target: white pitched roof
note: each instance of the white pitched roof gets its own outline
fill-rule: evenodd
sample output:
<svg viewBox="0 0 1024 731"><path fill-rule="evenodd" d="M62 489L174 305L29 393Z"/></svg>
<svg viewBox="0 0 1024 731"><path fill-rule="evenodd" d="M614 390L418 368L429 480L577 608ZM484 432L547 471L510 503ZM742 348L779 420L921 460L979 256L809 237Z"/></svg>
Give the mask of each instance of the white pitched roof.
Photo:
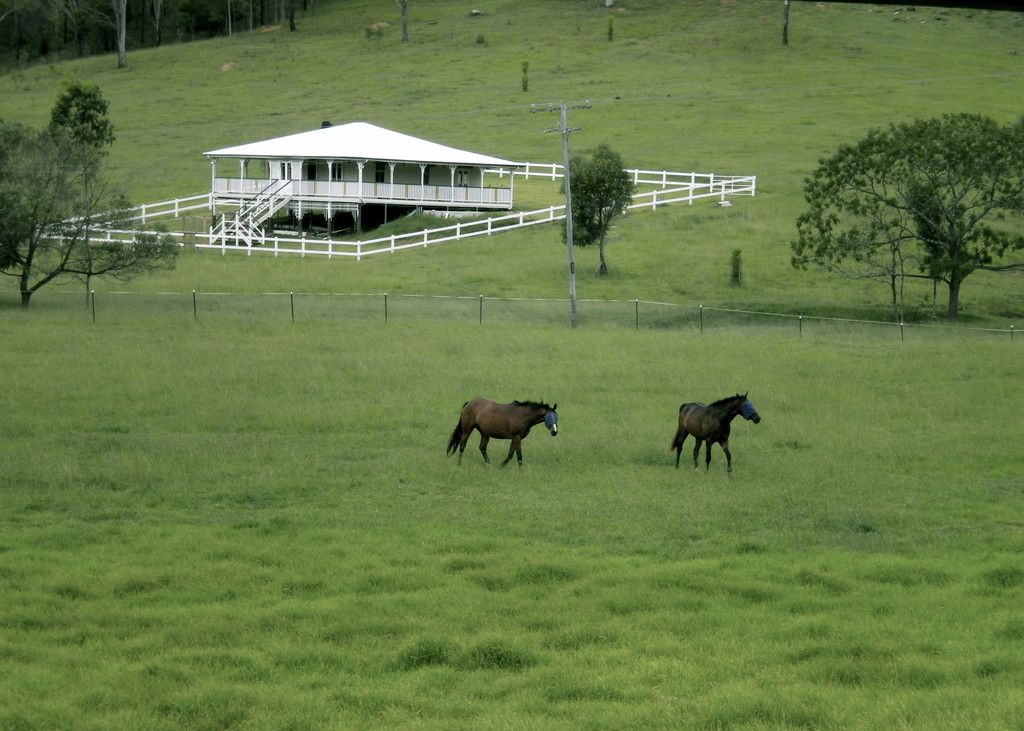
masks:
<svg viewBox="0 0 1024 731"><path fill-rule="evenodd" d="M205 156L213 158L326 159L371 160L415 163L505 167L516 167L524 164L445 146L362 122L352 122L252 143L205 152Z"/></svg>

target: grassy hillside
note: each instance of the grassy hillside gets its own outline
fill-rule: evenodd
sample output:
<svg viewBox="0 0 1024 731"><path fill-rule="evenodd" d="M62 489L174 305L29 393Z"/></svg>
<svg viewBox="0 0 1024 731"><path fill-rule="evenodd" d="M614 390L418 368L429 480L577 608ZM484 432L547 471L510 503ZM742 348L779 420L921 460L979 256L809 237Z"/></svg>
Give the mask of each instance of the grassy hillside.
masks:
<svg viewBox="0 0 1024 731"><path fill-rule="evenodd" d="M600 2L479 2L482 17L472 17L464 3L443 1L412 5L409 43L400 43L394 4L360 1L317 5L294 34L280 29L130 54L130 69L117 71L111 56L29 69L0 77L0 116L40 126L65 82L75 77L100 85L109 100L118 140L111 154L111 170L137 201L151 201L205 191L209 173L203 150L317 127L322 120L364 120L445 143L518 159L550 161L560 158L557 136L545 133L555 116L529 113L530 103L589 98L594 108L573 114L573 148L581 151L609 142L632 167L759 175L759 196L722 212L709 204L635 215L619 224L609 253L613 276L606 281L587 276L596 265L594 252L581 253L581 296L710 301L718 304L805 313L810 311L885 317L885 289L790 270L788 245L802 201L802 179L822 156L879 124L951 112L975 112L1007 122L1020 114L1018 99L1024 72L1024 15L1004 12L923 10L895 15L892 8L802 3L793 5L790 47L782 47L777 2L629 2L609 13ZM247 287L318 291L371 289L560 296L564 288L557 232L554 228L364 262L274 262L254 278L245 263L185 262L177 276L139 282L136 286L174 289ZM1005 325L1024 316L1021 276L975 274L961 296L965 321ZM743 249L746 287L726 287L731 249ZM913 317L930 317L930 287L912 287L908 301ZM557 188L551 185L523 189L525 206L557 198ZM380 39L367 40L365 29L378 20L392 23ZM529 92L521 91L521 63L529 62Z"/></svg>

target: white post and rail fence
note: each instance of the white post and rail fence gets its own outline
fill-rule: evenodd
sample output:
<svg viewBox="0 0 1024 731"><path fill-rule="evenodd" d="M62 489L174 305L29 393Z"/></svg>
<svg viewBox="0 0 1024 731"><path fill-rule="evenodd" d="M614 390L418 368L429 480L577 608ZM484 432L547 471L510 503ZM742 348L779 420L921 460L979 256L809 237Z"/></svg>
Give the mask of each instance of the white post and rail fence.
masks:
<svg viewBox="0 0 1024 731"><path fill-rule="evenodd" d="M360 258L377 254L390 253L550 223L564 219L565 205L555 205L535 210L516 212L403 234L360 240L329 239L299 235L268 234L239 237L230 235L231 228L222 226L192 233L169 231L160 234L177 240L182 247L188 244L197 249L218 250L222 253L244 251L249 255L255 252L263 254ZM756 176L727 176L708 173L658 171L630 169L629 173L636 185L656 187L652 190L636 193L627 210L655 210L662 206L708 199L724 201L731 196L754 196L756 192ZM214 194L209 193L134 207L132 220L140 224L136 230L94 229L92 241L106 243L131 243L137 235L158 233L143 227L159 219L176 218L197 211L212 211ZM555 163L545 164L529 163L521 170L494 170L488 172L532 178L556 180L563 176L563 166Z"/></svg>

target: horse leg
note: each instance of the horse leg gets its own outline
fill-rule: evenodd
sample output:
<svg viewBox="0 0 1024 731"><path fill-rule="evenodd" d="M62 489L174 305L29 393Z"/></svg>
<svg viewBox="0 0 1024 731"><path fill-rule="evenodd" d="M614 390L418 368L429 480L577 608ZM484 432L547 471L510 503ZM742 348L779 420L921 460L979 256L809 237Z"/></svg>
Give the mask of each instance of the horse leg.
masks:
<svg viewBox="0 0 1024 731"><path fill-rule="evenodd" d="M680 458L683 444L688 436L688 433L681 429L677 433L673 445L676 452L675 466L677 470L679 467Z"/></svg>
<svg viewBox="0 0 1024 731"><path fill-rule="evenodd" d="M490 464L488 455L487 454L487 446L489 441L489 437L481 433L481 436L479 448L483 457L485 463L489 465Z"/></svg>
<svg viewBox="0 0 1024 731"><path fill-rule="evenodd" d="M731 455L728 444L728 440L726 440L721 443L722 447L727 459L727 472L730 473L732 472L731 461Z"/></svg>
<svg viewBox="0 0 1024 731"><path fill-rule="evenodd" d="M701 440L695 436L695 441L696 441L693 452L693 457L694 467L695 471L698 470L698 458L701 446Z"/></svg>
<svg viewBox="0 0 1024 731"><path fill-rule="evenodd" d="M517 436L512 438L508 454L501 466L504 467L512 459L513 455L519 452L519 461L521 466L521 449L520 451L521 438Z"/></svg>
<svg viewBox="0 0 1024 731"><path fill-rule="evenodd" d="M468 429L464 429L460 440L458 454L458 460L457 464L461 464L462 456L467 444L469 438L474 428L472 427Z"/></svg>
<svg viewBox="0 0 1024 731"><path fill-rule="evenodd" d="M710 467L711 457L711 452L713 441L709 439L705 441L706 449L706 471L709 471Z"/></svg>

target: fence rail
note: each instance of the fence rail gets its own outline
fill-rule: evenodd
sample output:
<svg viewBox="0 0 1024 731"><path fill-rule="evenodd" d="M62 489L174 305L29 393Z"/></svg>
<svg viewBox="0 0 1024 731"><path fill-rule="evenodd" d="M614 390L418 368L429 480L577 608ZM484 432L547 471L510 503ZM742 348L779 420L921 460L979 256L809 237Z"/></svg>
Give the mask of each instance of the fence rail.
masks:
<svg viewBox="0 0 1024 731"><path fill-rule="evenodd" d="M79 304L74 311L83 313L94 321L130 321L144 318L175 319L188 318L198 322L217 318L289 319L293 322L343 319L412 320L473 321L480 324L508 323L562 326L568 323L568 300L559 298L493 297L480 294L460 295L373 293L328 293L272 292L251 294L194 291L188 292L91 292L84 311ZM1013 324L1006 327L976 327L797 314L638 299L578 300L580 326L667 330L697 334L738 327L753 327L791 337L821 337L870 333L899 342L917 336L983 336L1001 338L1010 343L1023 341ZM70 294L81 303L82 292L57 291L37 294L44 311L47 298Z"/></svg>
<svg viewBox="0 0 1024 731"><path fill-rule="evenodd" d="M670 192L670 188L679 191L687 190L694 192L694 196L672 199L653 200L653 207L662 204L706 198L747 195L755 197L757 190L757 177L752 175L717 175L713 173L677 172L662 170L627 169L635 184L661 186L663 196ZM132 219L143 223L167 216L176 217L189 211L212 210L214 193L207 193L156 203L145 203L132 209ZM556 163L526 163L522 170L492 169L485 172L514 177L558 180L564 176L563 166ZM375 187L364 189L364 195L375 197ZM655 193L647 192L637 196L653 197ZM410 200L416 200L419 195L418 191ZM629 208L642 208L642 205L634 205ZM311 181L302 181L303 186Z"/></svg>
<svg viewBox="0 0 1024 731"><path fill-rule="evenodd" d="M285 255L340 257L354 257L358 260L365 256L395 252L497 233L563 220L565 216L565 205L555 205L535 210L511 213L403 234L353 241L296 236L282 236L244 237L244 245L228 242L229 237L220 231L199 232L187 235L197 249L218 250L224 255L229 251L243 251L250 256L255 252L276 256ZM686 202L691 205L697 200L717 198L722 200L731 195L756 195L756 178L752 176L731 177L697 176L687 173L681 175L690 179L686 184L635 194L628 210L653 209L669 204ZM141 232L109 229L100 231L96 241L109 243L118 242L129 244ZM170 232L163 234L178 239L182 245L186 234ZM664 178L667 174L657 173Z"/></svg>

